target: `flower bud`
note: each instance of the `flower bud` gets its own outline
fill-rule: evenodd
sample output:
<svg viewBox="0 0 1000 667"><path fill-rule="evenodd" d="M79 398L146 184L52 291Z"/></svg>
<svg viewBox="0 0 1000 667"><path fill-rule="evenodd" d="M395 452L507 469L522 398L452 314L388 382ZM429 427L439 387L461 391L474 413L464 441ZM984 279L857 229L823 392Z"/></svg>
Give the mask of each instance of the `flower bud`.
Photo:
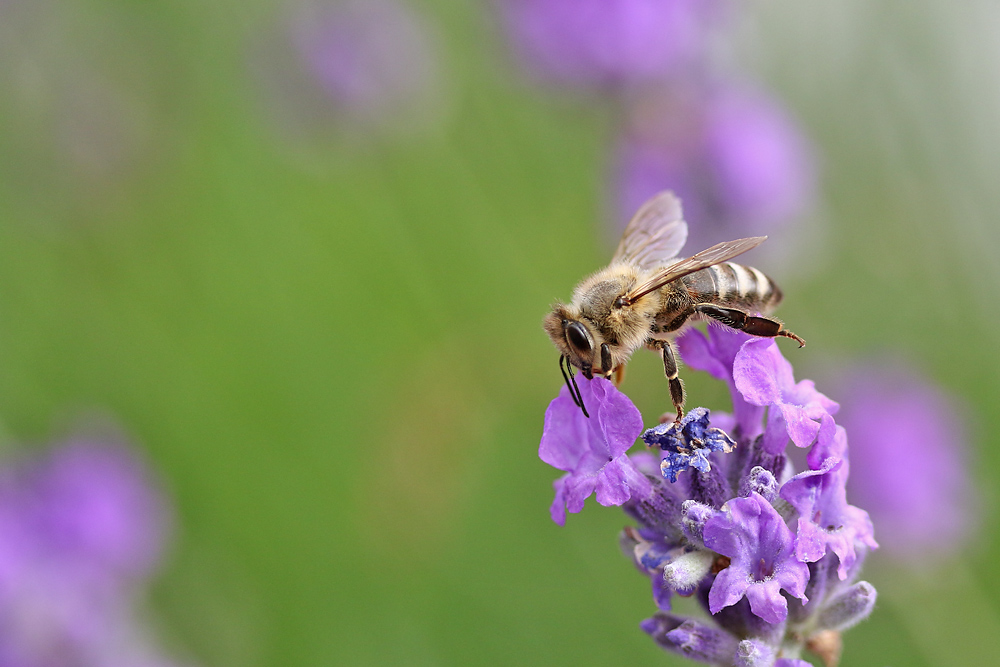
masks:
<svg viewBox="0 0 1000 667"><path fill-rule="evenodd" d="M686 619L668 614L661 613L643 622L640 627L655 640L660 646L690 659L711 664L727 664L731 661L737 646L737 640L727 632L714 628L692 619Z"/></svg>
<svg viewBox="0 0 1000 667"><path fill-rule="evenodd" d="M841 631L851 627L867 617L873 610L878 593L870 583L863 581L850 587L833 598L819 614L818 623L820 627L827 629Z"/></svg>
<svg viewBox="0 0 1000 667"><path fill-rule="evenodd" d="M681 555L675 558L663 568L663 579L665 584L680 595L685 596L692 594L700 582L709 572L717 555L710 551L698 549Z"/></svg>

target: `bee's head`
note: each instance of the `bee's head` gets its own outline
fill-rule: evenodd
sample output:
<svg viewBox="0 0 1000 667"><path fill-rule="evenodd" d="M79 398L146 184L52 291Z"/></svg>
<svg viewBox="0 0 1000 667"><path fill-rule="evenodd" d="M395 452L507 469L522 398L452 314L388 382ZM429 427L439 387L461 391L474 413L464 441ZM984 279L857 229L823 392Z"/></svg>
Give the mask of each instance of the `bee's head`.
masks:
<svg viewBox="0 0 1000 667"><path fill-rule="evenodd" d="M610 361L607 349L600 334L591 322L581 317L562 304L557 304L543 322L543 326L557 348L570 364L578 368L589 380L595 372L601 374L609 372L611 368L604 368L604 361Z"/></svg>

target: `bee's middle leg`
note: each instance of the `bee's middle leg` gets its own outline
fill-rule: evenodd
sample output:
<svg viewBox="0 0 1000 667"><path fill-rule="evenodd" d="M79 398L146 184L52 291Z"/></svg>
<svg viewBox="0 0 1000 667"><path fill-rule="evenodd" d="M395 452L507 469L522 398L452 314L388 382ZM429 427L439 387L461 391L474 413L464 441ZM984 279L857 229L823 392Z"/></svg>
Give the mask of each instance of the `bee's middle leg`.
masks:
<svg viewBox="0 0 1000 667"><path fill-rule="evenodd" d="M805 340L792 332L784 329L783 323L773 319L751 315L739 309L723 307L707 303L695 305L696 312L714 319L729 327L755 336L768 337L788 337L798 342L800 347L805 346Z"/></svg>
<svg viewBox="0 0 1000 667"><path fill-rule="evenodd" d="M671 341L656 341L656 346L660 348L663 360L665 374L668 380L671 397L671 399L676 411L675 423L681 421L684 415L683 407L685 400L685 395L683 384L678 375L678 369L675 355Z"/></svg>

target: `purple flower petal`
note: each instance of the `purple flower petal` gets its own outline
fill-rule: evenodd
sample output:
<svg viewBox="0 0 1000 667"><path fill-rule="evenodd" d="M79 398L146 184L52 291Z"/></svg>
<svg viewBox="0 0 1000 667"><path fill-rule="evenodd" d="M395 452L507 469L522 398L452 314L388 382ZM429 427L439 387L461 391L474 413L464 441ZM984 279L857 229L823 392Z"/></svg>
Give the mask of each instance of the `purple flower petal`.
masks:
<svg viewBox="0 0 1000 667"><path fill-rule="evenodd" d="M842 580L847 578L848 572L857 558L857 544L877 549L878 544L874 541L872 523L865 511L846 503L846 470L842 459L831 457L824 462L820 469L805 471L795 476L782 486L780 495L799 511L796 557L803 562L816 562L824 556L828 547L837 555L840 563L838 574Z"/></svg>
<svg viewBox="0 0 1000 667"><path fill-rule="evenodd" d="M757 406L770 406L782 401L782 381L786 373L780 362L788 363L780 355L773 340L766 338L751 338L745 342L734 361L733 371L735 384L745 400Z"/></svg>
<svg viewBox="0 0 1000 667"><path fill-rule="evenodd" d="M651 482L645 476L637 470L627 455L623 454L602 468L602 474L597 475L596 488L596 498L599 504L606 506L620 506L637 494L641 497L647 496L652 490Z"/></svg>
<svg viewBox="0 0 1000 667"><path fill-rule="evenodd" d="M684 363L695 369L706 371L716 378L727 382L733 400L733 416L739 428L739 437L750 440L760 433L760 422L764 412L762 408L747 402L737 388L734 378L734 362L743 344L754 339L752 336L720 326L710 325L707 330L707 336L697 329L690 329L678 338L677 343ZM722 427L725 425L721 422L717 426Z"/></svg>
<svg viewBox="0 0 1000 667"><path fill-rule="evenodd" d="M625 454L642 431L641 415L628 398L603 378L586 379L578 378L580 393L592 416L588 419L573 401L566 386L562 388L558 397L551 402L546 414L539 450L540 459L568 473L555 483L555 499L550 511L553 521L562 525L566 515L561 506L574 513L582 510L585 499L596 491L598 502L604 505L620 505L632 498L649 496L653 486Z"/></svg>
<svg viewBox="0 0 1000 667"><path fill-rule="evenodd" d="M779 593L783 586L782 582L775 578L766 578L759 583L747 587L745 594L750 604L752 612L759 617L770 623L782 623L787 616L787 600Z"/></svg>
<svg viewBox="0 0 1000 667"><path fill-rule="evenodd" d="M565 484L567 480L571 475L567 473L553 482L555 493L554 499L550 507L550 515L553 521L561 526L565 525L567 504Z"/></svg>
<svg viewBox="0 0 1000 667"><path fill-rule="evenodd" d="M755 615L771 623L783 622L787 615L787 604L779 591L783 589L793 596L805 600L805 586L809 577L808 567L794 558L793 537L783 519L763 497L755 492L746 498L736 498L726 503L721 514L710 519L705 525L704 538L707 547L731 559L731 564L717 575L709 594L709 610L714 614L746 596Z"/></svg>
<svg viewBox="0 0 1000 667"><path fill-rule="evenodd" d="M827 458L834 457L843 459L845 468L848 466L847 457L847 440L845 428L837 425L831 416L825 414L821 419L815 443L807 455L807 463L812 470L819 469Z"/></svg>
<svg viewBox="0 0 1000 667"><path fill-rule="evenodd" d="M734 362L734 378L736 387L746 401L754 405L771 407L765 434L765 450L776 454L784 449L786 435L797 447L806 447L814 442L818 434L822 417L835 415L839 405L816 390L813 381L804 380L796 384L791 366L782 356L774 339L758 338L745 342Z"/></svg>
<svg viewBox="0 0 1000 667"><path fill-rule="evenodd" d="M820 425L815 419L820 419L827 414L816 409L786 403L778 406L780 410L787 434L795 445L802 448L807 447L814 442L819 432Z"/></svg>
<svg viewBox="0 0 1000 667"><path fill-rule="evenodd" d="M735 357L735 352L730 359L720 348L718 342L723 336L714 336L708 337L697 329L688 329L676 340L683 362L692 368L704 371L719 380L728 382L732 380L732 361Z"/></svg>

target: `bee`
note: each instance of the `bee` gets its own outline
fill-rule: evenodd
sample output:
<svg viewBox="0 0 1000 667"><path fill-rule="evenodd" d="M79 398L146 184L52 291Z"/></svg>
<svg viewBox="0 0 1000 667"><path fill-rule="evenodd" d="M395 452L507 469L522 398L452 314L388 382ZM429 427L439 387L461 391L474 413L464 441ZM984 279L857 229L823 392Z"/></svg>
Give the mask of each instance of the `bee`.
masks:
<svg viewBox="0 0 1000 667"><path fill-rule="evenodd" d="M678 370L673 340L684 327L694 321L708 319L755 336L792 338L804 347L805 340L784 328L782 322L766 316L780 303L783 295L775 283L758 269L727 261L761 244L767 236L753 237L720 243L688 258L676 258L687 238L687 226L682 217L681 201L672 193L665 190L645 203L628 224L609 266L586 278L576 287L570 304L556 303L542 324L560 353L559 364L565 382L575 403L589 417L574 377L574 367L590 380L596 374L621 380L624 367L636 349L645 347L661 354L677 421L682 420L685 394Z"/></svg>

